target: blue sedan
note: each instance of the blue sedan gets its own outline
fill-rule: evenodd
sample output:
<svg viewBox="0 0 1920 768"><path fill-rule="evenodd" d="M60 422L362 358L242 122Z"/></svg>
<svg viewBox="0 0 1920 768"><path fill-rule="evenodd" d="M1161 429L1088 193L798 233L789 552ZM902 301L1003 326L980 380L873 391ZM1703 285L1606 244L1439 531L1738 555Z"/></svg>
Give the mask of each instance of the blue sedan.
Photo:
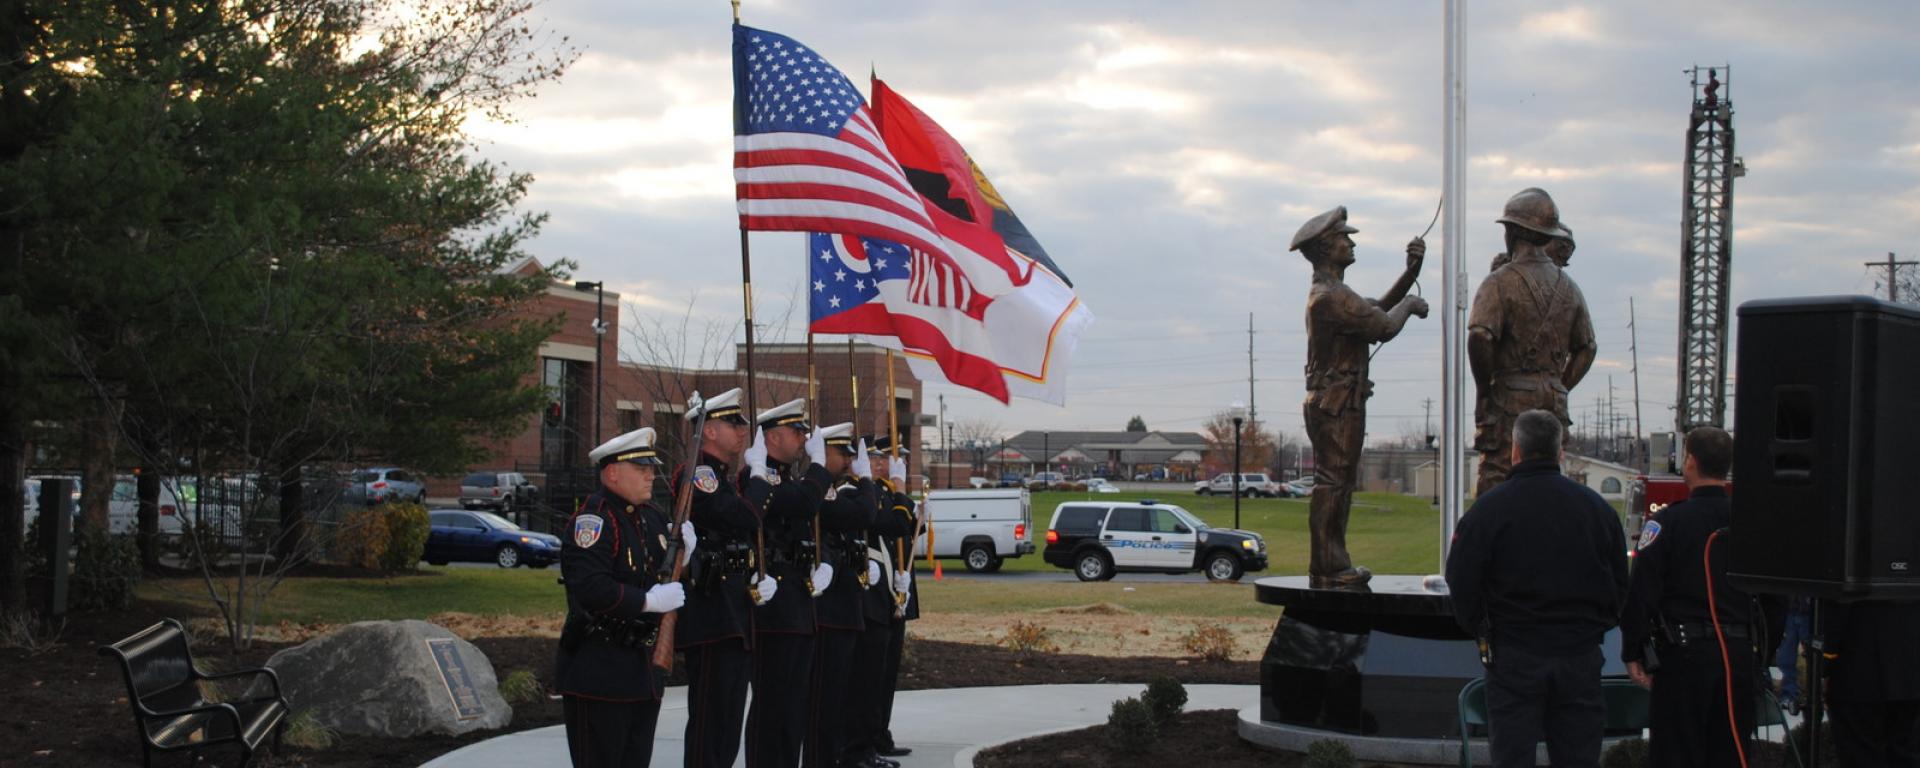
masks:
<svg viewBox="0 0 1920 768"><path fill-rule="evenodd" d="M558 560L562 543L556 536L526 530L499 516L488 512L457 510L431 510L430 515L431 528L422 559L432 565L443 565L449 562L493 562L503 568L511 568L523 564L533 568L545 568Z"/></svg>

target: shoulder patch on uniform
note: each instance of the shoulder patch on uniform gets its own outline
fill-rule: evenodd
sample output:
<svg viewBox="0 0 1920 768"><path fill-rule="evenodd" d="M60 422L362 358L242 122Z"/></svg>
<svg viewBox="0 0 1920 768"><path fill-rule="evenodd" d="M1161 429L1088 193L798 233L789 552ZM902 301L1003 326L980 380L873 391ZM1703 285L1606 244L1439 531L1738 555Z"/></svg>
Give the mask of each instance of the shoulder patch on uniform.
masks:
<svg viewBox="0 0 1920 768"><path fill-rule="evenodd" d="M1643 550L1655 542L1661 530L1661 524L1657 521L1648 521L1643 528L1637 548Z"/></svg>
<svg viewBox="0 0 1920 768"><path fill-rule="evenodd" d="M580 514L575 517L573 529L573 541L576 546L583 549L590 548L599 540L605 523L604 519L595 514Z"/></svg>
<svg viewBox="0 0 1920 768"><path fill-rule="evenodd" d="M711 467L706 465L700 465L695 468L693 480L695 487L703 493L713 493L719 489L719 481L717 475Z"/></svg>

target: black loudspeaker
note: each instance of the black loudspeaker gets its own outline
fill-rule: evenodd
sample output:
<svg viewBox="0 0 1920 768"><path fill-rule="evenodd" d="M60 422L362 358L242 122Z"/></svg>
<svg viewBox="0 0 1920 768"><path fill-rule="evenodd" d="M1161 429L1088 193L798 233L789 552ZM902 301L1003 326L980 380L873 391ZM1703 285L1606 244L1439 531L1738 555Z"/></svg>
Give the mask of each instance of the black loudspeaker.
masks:
<svg viewBox="0 0 1920 768"><path fill-rule="evenodd" d="M1920 310L1858 295L1753 301L1738 308L1733 514L1729 574L1735 584L1751 591L1833 598L1920 597Z"/></svg>

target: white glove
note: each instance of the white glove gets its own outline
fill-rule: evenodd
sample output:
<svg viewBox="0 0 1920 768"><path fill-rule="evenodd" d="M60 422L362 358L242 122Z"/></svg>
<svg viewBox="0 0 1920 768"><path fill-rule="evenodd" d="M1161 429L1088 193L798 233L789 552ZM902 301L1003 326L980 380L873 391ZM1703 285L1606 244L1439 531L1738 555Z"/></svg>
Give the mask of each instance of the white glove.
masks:
<svg viewBox="0 0 1920 768"><path fill-rule="evenodd" d="M872 479L873 475L867 445L863 437L858 442L856 455L850 460L850 469L858 477L865 479Z"/></svg>
<svg viewBox="0 0 1920 768"><path fill-rule="evenodd" d="M690 521L681 523L681 539L683 543L683 549L681 561L682 566L688 563L697 546L697 537Z"/></svg>
<svg viewBox="0 0 1920 768"><path fill-rule="evenodd" d="M904 492L906 479L907 469L905 459L898 457L892 457L889 462L889 476L896 485L896 489Z"/></svg>
<svg viewBox="0 0 1920 768"><path fill-rule="evenodd" d="M810 435L805 443L805 452L813 465L825 466L826 449L822 430L815 429Z"/></svg>
<svg viewBox="0 0 1920 768"><path fill-rule="evenodd" d="M744 452L742 458L747 468L750 478L764 479L768 476L767 459L767 451L764 439L764 429L756 429L755 440Z"/></svg>
<svg viewBox="0 0 1920 768"><path fill-rule="evenodd" d="M877 585L882 584L883 573L880 563L874 560L868 560L868 581L870 585Z"/></svg>
<svg viewBox="0 0 1920 768"><path fill-rule="evenodd" d="M834 570L830 564L823 563L814 568L811 575L811 579L813 586L812 595L818 597L828 588L832 581Z"/></svg>
<svg viewBox="0 0 1920 768"><path fill-rule="evenodd" d="M756 585L758 590L759 598L756 604L764 606L772 600L777 590L778 582L772 577L760 577Z"/></svg>
<svg viewBox="0 0 1920 768"><path fill-rule="evenodd" d="M644 611L648 613L667 613L682 607L685 603L684 587L678 582L670 582L656 585L649 589L645 596Z"/></svg>
<svg viewBox="0 0 1920 768"><path fill-rule="evenodd" d="M911 577L907 572L902 571L894 573L894 588L896 593L905 594L909 592L911 583Z"/></svg>

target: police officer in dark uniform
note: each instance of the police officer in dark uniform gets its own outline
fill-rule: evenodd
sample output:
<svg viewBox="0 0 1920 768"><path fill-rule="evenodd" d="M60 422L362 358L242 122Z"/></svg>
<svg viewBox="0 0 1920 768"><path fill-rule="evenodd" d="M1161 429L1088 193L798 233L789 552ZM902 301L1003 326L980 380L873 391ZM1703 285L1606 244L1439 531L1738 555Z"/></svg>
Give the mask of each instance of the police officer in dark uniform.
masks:
<svg viewBox="0 0 1920 768"><path fill-rule="evenodd" d="M1751 598L1727 582L1727 538L1717 533L1731 524L1731 505L1726 481L1732 458L1733 440L1723 429L1703 425L1686 433L1683 476L1691 492L1688 499L1663 509L1643 527L1632 572L1630 597L1622 616L1622 658L1635 682L1651 690L1649 764L1656 766L1739 766L1753 728L1756 674ZM1731 685L1734 722L1729 723L1728 681ZM1711 554L1712 584L1704 569Z"/></svg>
<svg viewBox="0 0 1920 768"><path fill-rule="evenodd" d="M649 765L665 673L650 663L661 616L684 604L683 586L676 582L657 583L672 523L651 501L657 467L662 464L653 445L654 429L645 428L615 437L588 454L599 468L599 486L574 514L560 558L568 609L556 660L556 688L561 695L569 752L573 766L599 768ZM688 552L696 545L690 525L681 528Z"/></svg>
<svg viewBox="0 0 1920 768"><path fill-rule="evenodd" d="M806 419L806 401L798 398L760 413L755 447L750 448L746 476L758 469L772 490L760 504L767 574L781 586L775 598L754 609L754 643L751 702L746 723L746 764L751 768L798 767L807 729L815 626L814 601L816 594L829 586L834 569L826 563L816 563L814 521L830 479L818 464L825 460L823 443L808 439L812 430ZM817 462L807 451L820 453Z"/></svg>
<svg viewBox="0 0 1920 768"><path fill-rule="evenodd" d="M771 494L772 484L761 474L743 481L729 469L747 447L748 427L740 402L741 390L735 388L709 399L686 415L689 421L704 412L706 418L702 430L702 453L692 473L693 494L689 516L697 535L698 546L689 565L687 601L676 623L676 647L684 652L689 682L684 764L689 768L731 768L739 752L752 662L752 604L772 599L777 594L778 582L757 578L753 543L760 521L755 506ZM675 482L684 482L687 473L675 472Z"/></svg>
<svg viewBox="0 0 1920 768"><path fill-rule="evenodd" d="M815 430L825 452L821 471L833 480L822 499L820 511L828 561L839 575L815 601L816 627L811 712L804 762L808 768L835 768L846 741L847 705L857 640L865 627L863 603L867 557L865 535L877 511L876 489L865 453L856 447L851 423L843 423Z"/></svg>
<svg viewBox="0 0 1920 768"><path fill-rule="evenodd" d="M889 463L889 478L877 482L875 519L867 534L869 588L862 603L867 624L856 643L854 683L849 696L848 742L843 752L843 765L865 768L897 768L898 762L877 754L882 747L893 747L887 731L904 632L903 608L912 608L917 616L917 603L911 599L911 576L898 574L894 563L898 558L896 539L913 537L917 522L912 499L905 492L905 461L887 458L887 437L870 443L870 460ZM903 607L896 595L906 595L907 603Z"/></svg>
<svg viewBox="0 0 1920 768"><path fill-rule="evenodd" d="M1446 565L1446 577L1458 624L1488 643L1487 690L1491 749L1495 766L1534 766L1537 745L1544 739L1553 766L1597 766L1606 714L1600 680L1603 636L1617 621L1628 587L1624 534L1616 513L1598 494L1560 474L1562 429L1556 414L1529 409L1513 420L1510 475L1479 497L1461 520Z"/></svg>

